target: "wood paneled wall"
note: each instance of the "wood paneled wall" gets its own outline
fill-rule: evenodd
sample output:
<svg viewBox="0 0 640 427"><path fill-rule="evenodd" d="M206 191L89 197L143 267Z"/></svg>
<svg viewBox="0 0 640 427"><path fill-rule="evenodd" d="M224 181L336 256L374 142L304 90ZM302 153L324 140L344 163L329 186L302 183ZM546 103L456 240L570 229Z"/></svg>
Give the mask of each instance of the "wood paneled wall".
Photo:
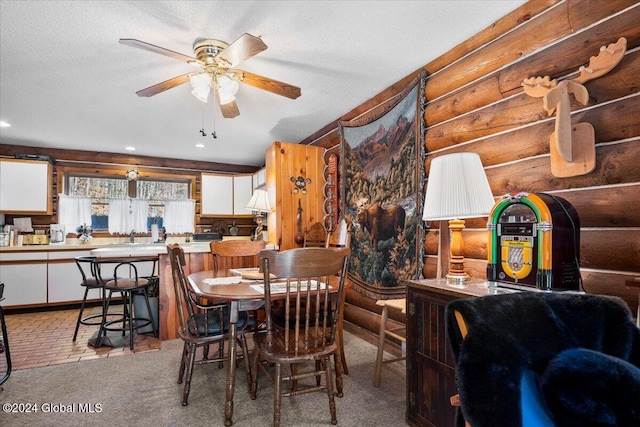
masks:
<svg viewBox="0 0 640 427"><path fill-rule="evenodd" d="M638 289L625 287L625 281L640 276L640 54L640 4L635 0L614 0L606 2L597 0L534 0L526 3L481 32L425 66L428 76L425 87L426 101L424 108L426 161L424 165L426 177L434 157L455 152L469 151L478 153L482 160L495 198L513 191L546 192L565 198L577 209L581 224L580 263L585 292L621 296L634 312L638 304ZM521 84L526 77L547 75L559 80L576 77L580 66L588 64L591 56L597 56L601 46L613 43L623 36L627 39L627 54L611 73L585 83L590 95L587 106L572 103L572 123L587 122L594 126L596 138L596 169L589 174L567 178L557 178L550 172L549 137L554 130L555 116L547 115L541 98L533 98L524 93ZM472 277L486 278L487 236L486 219L468 220L464 231L466 267ZM376 316L371 313L380 311L364 297L351 290L347 296L346 320L377 331ZM430 224L425 235L424 277L437 277L439 265L446 265L448 254L438 253L440 223ZM417 72L344 115L340 120L350 120L393 97ZM337 125L331 123L305 141L331 149L339 144Z"/></svg>

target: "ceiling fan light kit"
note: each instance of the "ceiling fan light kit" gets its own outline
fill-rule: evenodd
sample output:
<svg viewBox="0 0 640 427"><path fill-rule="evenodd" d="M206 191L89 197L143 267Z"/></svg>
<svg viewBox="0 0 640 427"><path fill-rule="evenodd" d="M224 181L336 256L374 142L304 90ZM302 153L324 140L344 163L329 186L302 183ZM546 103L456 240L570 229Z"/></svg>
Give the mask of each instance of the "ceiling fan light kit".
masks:
<svg viewBox="0 0 640 427"><path fill-rule="evenodd" d="M187 73L154 85L136 92L138 96L149 97L185 83L189 80L193 89L192 94L202 102L207 102L210 90L212 88L224 118L232 118L239 115L239 110L235 102L235 96L239 88L239 82L294 100L302 94L300 88L262 76L233 68L241 62L267 49L266 44L258 37L245 33L230 44L216 39L197 39L193 47L195 58L135 39L120 39L120 43L159 54L200 67L202 71L198 73Z"/></svg>
<svg viewBox="0 0 640 427"><path fill-rule="evenodd" d="M206 103L208 98L210 85L212 80L210 75L205 73L201 73L199 74L195 74L190 77L190 82L193 89L192 94L199 100Z"/></svg>

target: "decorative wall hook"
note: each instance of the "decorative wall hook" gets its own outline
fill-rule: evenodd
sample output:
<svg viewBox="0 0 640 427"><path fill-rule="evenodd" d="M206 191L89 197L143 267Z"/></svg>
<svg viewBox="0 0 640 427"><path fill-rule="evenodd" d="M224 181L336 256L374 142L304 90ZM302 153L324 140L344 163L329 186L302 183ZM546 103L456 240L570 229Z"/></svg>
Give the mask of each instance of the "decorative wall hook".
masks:
<svg viewBox="0 0 640 427"><path fill-rule="evenodd" d="M597 57L592 56L588 66L580 66L580 76L570 80L565 80L559 83L555 80L550 80L549 76L525 78L522 83L525 93L533 97L542 97L545 110L551 115L556 113L555 130L550 137L551 170L554 175L560 177L567 177L581 175L591 172L595 167L595 131L591 124L585 122L572 125L570 106L571 100L569 94L573 94L577 101L584 105L588 103L589 96L588 91L582 84L588 81L603 76L615 67L621 60L626 50L626 38L621 37L617 42L601 47Z"/></svg>
<svg viewBox="0 0 640 427"><path fill-rule="evenodd" d="M293 193L296 194L299 192L306 195L307 193L306 185L311 183L311 179L309 178L305 178L301 176L296 177L292 177L290 178L292 183L294 184Z"/></svg>

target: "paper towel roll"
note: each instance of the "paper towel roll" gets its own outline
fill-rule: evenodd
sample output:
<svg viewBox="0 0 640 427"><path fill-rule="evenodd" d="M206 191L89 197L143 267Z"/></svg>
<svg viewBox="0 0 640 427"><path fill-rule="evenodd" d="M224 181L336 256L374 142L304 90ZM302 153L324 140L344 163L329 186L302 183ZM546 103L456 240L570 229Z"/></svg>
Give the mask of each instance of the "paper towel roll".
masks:
<svg viewBox="0 0 640 427"><path fill-rule="evenodd" d="M152 242L157 242L159 239L159 234L158 225L156 224L152 224L151 227L151 234Z"/></svg>

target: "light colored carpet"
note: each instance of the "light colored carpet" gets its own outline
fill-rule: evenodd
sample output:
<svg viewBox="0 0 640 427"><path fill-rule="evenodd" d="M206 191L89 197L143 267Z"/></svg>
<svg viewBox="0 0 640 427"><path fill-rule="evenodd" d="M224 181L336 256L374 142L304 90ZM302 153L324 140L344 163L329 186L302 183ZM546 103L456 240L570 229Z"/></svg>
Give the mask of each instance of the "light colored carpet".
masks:
<svg viewBox="0 0 640 427"><path fill-rule="evenodd" d="M181 406L182 386L176 383L182 346L181 340L163 341L161 350L70 364L14 371L0 393L0 426L192 426L199 425L222 426L224 418L225 369L219 369L217 364L195 366L188 406ZM383 369L382 386L376 389L372 384L376 347L345 331L345 345L350 375L344 376L344 398L336 398L338 426L367 426L386 427L405 426L405 393L404 362L386 365ZM249 396L244 368L241 363L237 370L233 420L236 427L271 426L273 414L273 386L264 373L260 374L257 400L252 401ZM282 426L331 426L327 396L320 392L282 399ZM7 404L23 412L26 407L37 408L37 412L25 413L6 413ZM85 410L93 408L94 413L80 412L83 405Z"/></svg>

